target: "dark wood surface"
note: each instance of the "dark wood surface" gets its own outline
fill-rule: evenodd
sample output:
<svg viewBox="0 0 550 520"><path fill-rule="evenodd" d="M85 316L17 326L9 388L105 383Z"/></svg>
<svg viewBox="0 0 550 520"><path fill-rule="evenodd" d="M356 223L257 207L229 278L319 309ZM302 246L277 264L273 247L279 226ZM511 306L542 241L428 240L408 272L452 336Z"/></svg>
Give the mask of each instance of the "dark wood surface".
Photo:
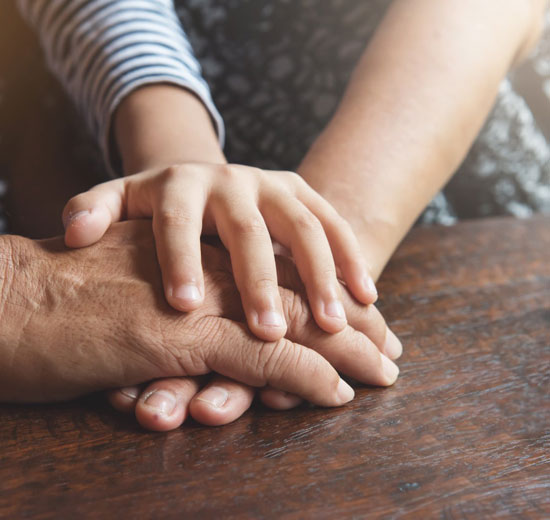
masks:
<svg viewBox="0 0 550 520"><path fill-rule="evenodd" d="M415 229L393 259L380 283L382 311L405 345L400 378L392 389L358 388L355 401L340 409L301 408L281 414L256 406L235 423L221 428L206 428L190 422L168 434L146 433L130 418L112 411L100 397L55 406L0 406L0 519L142 518L417 518L421 519L550 518L550 218L526 220L499 219L466 223L452 228ZM59 213L68 197L103 178L97 153L63 94L46 71L36 42L14 14L12 2L0 1L0 174L10 180L8 206L13 231L32 236L46 236L61 231Z"/></svg>
<svg viewBox="0 0 550 520"><path fill-rule="evenodd" d="M465 223L452 228L417 229L412 232L387 269L379 286L382 296L380 307L405 344L400 380L390 389L358 387L356 400L341 409L302 408L280 414L257 406L231 425L213 429L189 423L174 432L163 434L143 432L132 419L115 413L100 398L53 406L0 406L0 518L368 518L550 518L550 218L526 220L498 219Z"/></svg>

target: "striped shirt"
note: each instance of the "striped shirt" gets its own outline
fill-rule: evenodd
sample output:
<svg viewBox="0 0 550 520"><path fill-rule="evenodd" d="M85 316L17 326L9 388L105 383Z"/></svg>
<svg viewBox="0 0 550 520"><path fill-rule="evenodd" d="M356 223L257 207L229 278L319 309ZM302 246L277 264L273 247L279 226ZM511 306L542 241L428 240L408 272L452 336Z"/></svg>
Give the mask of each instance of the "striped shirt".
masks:
<svg viewBox="0 0 550 520"><path fill-rule="evenodd" d="M224 126L221 116L214 104L207 84L201 75L201 69L175 11L172 0L17 0L19 9L23 16L38 33L49 66L62 83L78 108L84 115L91 131L97 139L111 173L115 174L109 147L109 131L113 114L121 100L134 90L146 84L167 83L178 85L192 91L207 107L216 126L221 146L224 142Z"/></svg>

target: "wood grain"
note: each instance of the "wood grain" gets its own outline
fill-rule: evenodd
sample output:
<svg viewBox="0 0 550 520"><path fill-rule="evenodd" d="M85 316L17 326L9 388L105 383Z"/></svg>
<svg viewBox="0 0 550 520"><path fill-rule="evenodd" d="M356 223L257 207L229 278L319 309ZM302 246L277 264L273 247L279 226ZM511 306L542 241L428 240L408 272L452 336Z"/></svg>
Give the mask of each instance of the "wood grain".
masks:
<svg viewBox="0 0 550 520"><path fill-rule="evenodd" d="M550 518L550 218L525 220L499 219L465 223L453 228L414 229L397 253L380 282L380 308L405 345L400 378L392 389L358 387L356 400L341 409L302 408L281 414L256 406L235 423L221 428L206 428L190 422L175 432L157 435L140 430L133 418L116 414L98 396L68 404L45 406L0 405L0 519L108 518L402 518L411 519ZM67 197L98 181L103 174L96 155L71 107L44 68L36 43L15 15L10 1L0 5L0 73L2 101L0 108L0 173L10 176L10 208L13 230L32 236L45 236L60 231L59 213Z"/></svg>
<svg viewBox="0 0 550 520"><path fill-rule="evenodd" d="M550 218L525 220L499 219L465 223L452 228L415 229L405 241L379 283L382 310L405 344L400 379L392 389L358 388L356 400L341 409L302 408L281 414L257 406L236 422L222 428L209 428L190 423L169 434L142 432L132 419L111 411L99 398L52 406L1 406L0 443L0 516L7 518L153 518L550 518L550 264Z"/></svg>

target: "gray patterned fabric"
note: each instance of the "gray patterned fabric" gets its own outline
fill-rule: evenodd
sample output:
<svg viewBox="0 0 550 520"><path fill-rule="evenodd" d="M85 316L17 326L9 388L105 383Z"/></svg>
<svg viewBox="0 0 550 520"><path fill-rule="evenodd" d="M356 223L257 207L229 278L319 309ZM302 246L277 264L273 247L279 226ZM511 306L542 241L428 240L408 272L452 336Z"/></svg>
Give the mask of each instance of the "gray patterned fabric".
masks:
<svg viewBox="0 0 550 520"><path fill-rule="evenodd" d="M295 169L311 143L330 119L343 92L353 68L391 1L379 0L360 2L353 0L281 0L277 2L250 0L176 0L177 11L203 68L203 73L211 87L214 99L226 123L226 151L230 160L267 168ZM530 60L522 68L522 74L533 73L531 88L545 90L548 97L531 106L516 88L513 74L502 85L492 114L453 181L433 200L420 219L424 223L452 224L456 219L508 214L523 217L536 212L550 212L550 141L540 128L541 122L550 121L550 13L548 14L546 34ZM540 113L536 120L533 114L535 105Z"/></svg>
<svg viewBox="0 0 550 520"><path fill-rule="evenodd" d="M349 79L351 71L380 21L391 0L370 0L364 3L352 0L281 0L176 0L176 9L201 65L215 102L226 123L226 152L229 160L274 169L295 169L312 142L330 119ZM537 212L550 212L550 12L545 35L533 57L503 83L491 115L459 171L443 192L438 195L422 215L421 222L450 224L461 218L508 214L522 217ZM2 86L0 82L0 112L2 108ZM6 191L0 183L0 197Z"/></svg>

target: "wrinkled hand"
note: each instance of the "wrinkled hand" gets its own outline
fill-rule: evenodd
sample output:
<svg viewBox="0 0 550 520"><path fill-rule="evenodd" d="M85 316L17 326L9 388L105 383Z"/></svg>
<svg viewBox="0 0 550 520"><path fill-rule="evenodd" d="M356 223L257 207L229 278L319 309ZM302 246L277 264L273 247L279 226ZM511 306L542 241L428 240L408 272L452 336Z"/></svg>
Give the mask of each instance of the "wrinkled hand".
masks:
<svg viewBox="0 0 550 520"><path fill-rule="evenodd" d="M304 298L300 293L281 288L280 293L288 326L286 338L275 342L266 342L253 338L244 325L245 317L233 279L227 254L209 246L203 246L206 292L205 304L194 313L182 314L174 310L165 302L150 222L134 221L114 225L100 243L82 250L66 251L60 239L35 242L13 237L11 260L6 269L2 294L2 338L0 342L0 399L4 401L32 402L70 399L93 391L136 384L158 378L202 375L213 371L254 387L267 386L295 394L316 404L327 406L341 405L354 397L351 388L340 379L337 370L362 382L378 385L391 385L397 377L398 368L380 353L386 338L387 327L373 306L365 315L364 307L357 306L349 316L349 324L341 333L330 335L320 330L315 323ZM281 262L278 274L282 285L299 286L299 278L290 262Z"/></svg>

